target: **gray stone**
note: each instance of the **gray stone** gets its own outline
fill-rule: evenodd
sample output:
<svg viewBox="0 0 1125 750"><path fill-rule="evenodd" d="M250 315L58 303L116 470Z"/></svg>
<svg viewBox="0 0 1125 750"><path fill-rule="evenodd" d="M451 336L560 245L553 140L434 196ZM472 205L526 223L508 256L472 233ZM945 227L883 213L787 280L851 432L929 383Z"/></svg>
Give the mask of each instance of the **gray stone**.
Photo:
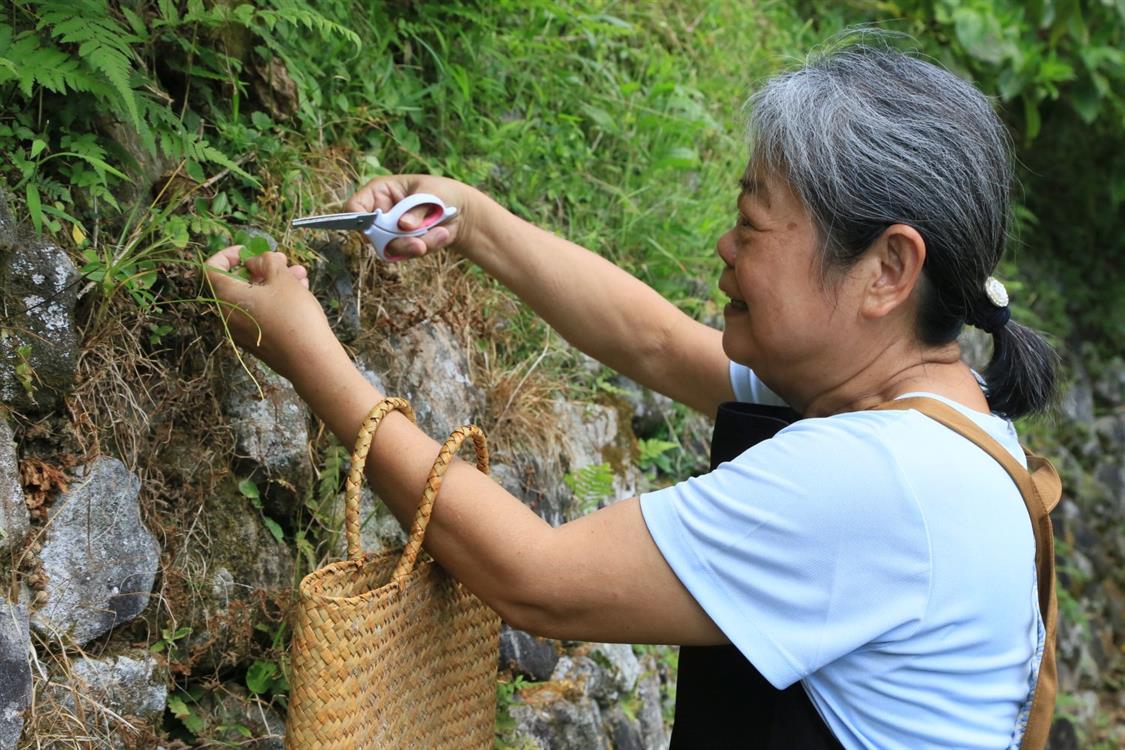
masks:
<svg viewBox="0 0 1125 750"><path fill-rule="evenodd" d="M121 654L100 658L78 658L71 662L69 673L56 678L55 699L68 715L80 718L89 736L98 740L100 746L121 750L137 747L153 739L162 722L168 694L166 670L154 656L142 650L134 650Z"/></svg>
<svg viewBox="0 0 1125 750"><path fill-rule="evenodd" d="M1083 688L1100 684L1101 676L1092 648L1092 635L1087 624L1060 617L1057 633L1057 650L1059 666L1059 692L1074 693ZM1081 607L1083 620L1088 620L1089 616L1085 606Z"/></svg>
<svg viewBox="0 0 1125 750"><path fill-rule="evenodd" d="M533 636L521 630L514 629L504 625L501 632L499 658L501 668L510 670L514 673L523 675L528 679L534 681L546 681L550 678L559 660L559 654L553 642Z"/></svg>
<svg viewBox="0 0 1125 750"><path fill-rule="evenodd" d="M551 681L562 681L570 683L585 695L596 701L599 705L607 706L617 701L619 694L616 683L598 662L586 655L574 654L560 657L551 676Z"/></svg>
<svg viewBox="0 0 1125 750"><path fill-rule="evenodd" d="M676 438L682 448L683 455L682 459L685 472L691 475L709 472L711 439L714 426L714 419L693 410L688 410L680 423Z"/></svg>
<svg viewBox="0 0 1125 750"><path fill-rule="evenodd" d="M483 411L484 395L471 381L469 375L469 362L465 347L445 324L431 321L414 327L404 334L391 337L387 342L396 355L381 371L386 371L387 394L405 398L411 403L421 430L441 441L456 427L476 421Z"/></svg>
<svg viewBox="0 0 1125 750"><path fill-rule="evenodd" d="M0 399L18 411L48 411L59 405L74 383L78 350L78 338L75 323L79 273L62 248L37 237L23 236L9 221L7 230L0 234L0 299L7 320L0 341Z"/></svg>
<svg viewBox="0 0 1125 750"><path fill-rule="evenodd" d="M381 375L371 366L367 363L366 359L362 357L358 357L355 361L357 369L367 382L368 382L380 392L387 395L387 387Z"/></svg>
<svg viewBox="0 0 1125 750"><path fill-rule="evenodd" d="M1125 511L1125 464L1107 462L1098 465L1093 472L1094 479L1099 482L1106 488L1108 497L1117 499L1114 510L1118 515Z"/></svg>
<svg viewBox="0 0 1125 750"><path fill-rule="evenodd" d="M307 429L308 409L288 381L264 367L255 368L254 375L260 385L260 390L243 369L235 364L231 368L223 405L236 438L236 449L240 455L265 470L267 477L295 484L311 475L307 453L308 433Z"/></svg>
<svg viewBox="0 0 1125 750"><path fill-rule="evenodd" d="M65 637L82 644L137 616L147 605L159 564L159 548L156 540L142 522L138 501L140 481L116 459L101 457L77 472L78 482L58 497L52 507L44 545L40 555L46 580L46 603L31 617L35 629L53 638Z"/></svg>
<svg viewBox="0 0 1125 750"><path fill-rule="evenodd" d="M597 704L587 696L563 693L564 689L561 685L558 691L546 689L540 690L523 702L515 703L509 711L515 725L515 747L535 747L540 750L608 750L609 745L605 736L601 713Z"/></svg>
<svg viewBox="0 0 1125 750"><path fill-rule="evenodd" d="M1119 463L1125 458L1125 410L1102 416L1095 419L1093 423L1093 432L1100 440L1105 449L1105 455Z"/></svg>
<svg viewBox="0 0 1125 750"><path fill-rule="evenodd" d="M79 658L71 663L71 673L79 692L124 716L134 716L150 721L160 720L165 709L167 698L166 676L159 661L152 655L144 651L134 651L106 658Z"/></svg>
<svg viewBox="0 0 1125 750"><path fill-rule="evenodd" d="M1120 356L1116 356L1102 366L1100 375L1096 379L1094 383L1094 391L1097 396L1113 407L1119 406L1125 402L1125 360Z"/></svg>
<svg viewBox="0 0 1125 750"><path fill-rule="evenodd" d="M614 706L606 713L605 723L612 746L614 750L646 750L638 720L626 714L620 706Z"/></svg>
<svg viewBox="0 0 1125 750"><path fill-rule="evenodd" d="M639 705L637 716L640 726L644 747L648 750L664 750L669 746L670 738L663 719L664 709L664 699L661 689L661 683L655 658L650 655L644 659L643 672L638 681L636 693Z"/></svg>
<svg viewBox="0 0 1125 750"><path fill-rule="evenodd" d="M1074 380L1063 389L1060 401L1060 409L1064 416L1073 421L1085 424L1091 423L1094 419L1093 389L1088 375L1083 365L1075 360L1072 369Z"/></svg>
<svg viewBox="0 0 1125 750"><path fill-rule="evenodd" d="M581 402L557 401L554 408L565 469L573 476L582 469L606 463L613 478L610 493L597 503L599 507L636 495L641 478L640 472L636 465L636 449L629 427L620 424L617 410L606 406ZM586 513L595 508L582 508Z"/></svg>
<svg viewBox="0 0 1125 750"><path fill-rule="evenodd" d="M0 750L11 750L16 747L24 724L23 712L30 706L32 694L32 679L29 662L30 647L26 596L21 596L21 602L0 601Z"/></svg>
<svg viewBox="0 0 1125 750"><path fill-rule="evenodd" d="M29 514L25 502L20 477L16 447L11 429L6 420L0 419L0 555L19 544L29 528Z"/></svg>
<svg viewBox="0 0 1125 750"><path fill-rule="evenodd" d="M617 376L612 381L617 393L633 410L632 427L635 434L639 437L649 437L666 424L667 418L674 408L674 401L668 397L644 387L624 376Z"/></svg>
<svg viewBox="0 0 1125 750"><path fill-rule="evenodd" d="M491 477L553 527L560 526L575 516L574 494L565 483L561 455L546 455L532 450L514 454L497 452L492 455Z"/></svg>
<svg viewBox="0 0 1125 750"><path fill-rule="evenodd" d="M958 337L958 342L961 348L961 359L973 369L979 373L985 369L991 357L993 344L993 337L984 331L973 326L966 325Z"/></svg>
<svg viewBox="0 0 1125 750"><path fill-rule="evenodd" d="M320 301L332 326L333 330L342 341L351 341L361 331L361 324L354 281L347 258L339 242L331 241L317 248L321 261L311 279L311 289Z"/></svg>
<svg viewBox="0 0 1125 750"><path fill-rule="evenodd" d="M609 672L619 691L623 693L633 692L642 671L640 663L634 653L631 645L618 643L597 643L591 645L590 654L596 659L600 657L609 665Z"/></svg>

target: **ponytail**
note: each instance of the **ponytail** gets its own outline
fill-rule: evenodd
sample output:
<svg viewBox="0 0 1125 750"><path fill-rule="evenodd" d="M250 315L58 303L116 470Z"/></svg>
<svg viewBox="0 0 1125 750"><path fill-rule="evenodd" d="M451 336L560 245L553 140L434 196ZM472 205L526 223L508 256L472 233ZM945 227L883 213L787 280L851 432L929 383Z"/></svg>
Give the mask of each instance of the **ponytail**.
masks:
<svg viewBox="0 0 1125 750"><path fill-rule="evenodd" d="M993 331L993 351L991 359L982 374L985 380L987 399L991 410L1011 419L1047 410L1052 404L1056 388L1058 356L1041 334L1027 327L1010 320Z"/></svg>

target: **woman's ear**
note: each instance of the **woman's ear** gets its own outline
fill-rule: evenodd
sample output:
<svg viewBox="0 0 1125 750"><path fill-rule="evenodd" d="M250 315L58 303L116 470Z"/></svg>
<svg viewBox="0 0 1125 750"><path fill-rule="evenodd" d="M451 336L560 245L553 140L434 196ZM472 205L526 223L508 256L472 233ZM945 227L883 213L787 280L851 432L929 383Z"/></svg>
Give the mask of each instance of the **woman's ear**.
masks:
<svg viewBox="0 0 1125 750"><path fill-rule="evenodd" d="M864 316L870 318L885 317L901 307L911 296L919 281L926 255L926 245L921 235L914 227L904 224L894 224L885 229L868 251L868 261L871 272L861 307Z"/></svg>

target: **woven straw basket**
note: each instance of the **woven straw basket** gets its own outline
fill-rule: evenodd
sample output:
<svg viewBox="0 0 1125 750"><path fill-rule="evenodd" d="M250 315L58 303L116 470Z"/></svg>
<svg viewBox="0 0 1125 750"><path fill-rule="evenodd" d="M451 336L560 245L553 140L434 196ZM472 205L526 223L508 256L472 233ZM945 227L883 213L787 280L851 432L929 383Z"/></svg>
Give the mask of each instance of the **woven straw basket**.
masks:
<svg viewBox="0 0 1125 750"><path fill-rule="evenodd" d="M496 705L495 687L500 621L496 614L428 558L415 565L443 475L464 439L471 438L477 454L477 469L487 473L489 462L483 434L476 426L460 427L446 441L431 471L404 551L375 555L361 553L359 535L359 495L365 461L375 429L385 415L397 409L413 420L412 408L402 399L387 399L377 404L361 426L346 487L346 523L348 560L331 564L303 578L291 646L292 674L285 747L292 750L431 748L492 748Z"/></svg>

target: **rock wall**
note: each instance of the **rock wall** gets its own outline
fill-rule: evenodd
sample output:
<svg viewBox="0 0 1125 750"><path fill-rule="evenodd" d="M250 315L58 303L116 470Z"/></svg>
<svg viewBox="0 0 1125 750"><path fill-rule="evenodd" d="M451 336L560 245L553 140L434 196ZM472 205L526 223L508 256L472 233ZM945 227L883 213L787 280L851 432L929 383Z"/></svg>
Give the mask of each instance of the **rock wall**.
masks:
<svg viewBox="0 0 1125 750"><path fill-rule="evenodd" d="M347 469L347 450L330 444L288 383L251 362L247 371L224 349L211 321L190 320L168 346L144 354L165 366L148 379L122 382L144 436L137 450L116 452L111 437L132 424L88 424L75 396L93 374L78 367L85 352L117 343L87 338L75 269L65 252L15 226L0 200L0 288L9 321L0 340L0 391L9 413L0 423L0 574L8 585L0 602L0 750L22 747L186 747L195 740L253 748L282 747L286 620L298 574L342 553L340 480ZM1121 644L1125 553L1120 520L1125 509L1125 363L1074 358L1074 383L1056 422L1028 436L1057 460L1068 488L1056 517L1063 588L1060 669L1063 698L1051 743L1057 750L1115 736L1105 728L1119 719L1115 690L1123 675ZM500 649L498 744L514 748L662 748L668 745L675 649L550 641L505 627ZM655 471L638 467L637 439L675 423L690 466L706 466L707 420L674 415L673 404L619 378L602 404L557 399L546 408L555 438L518 451L498 442L493 468L497 481L555 526L592 509L568 479L608 465L613 478L597 505L646 489ZM345 255L331 246L312 281L357 349L357 363L372 382L413 402L421 425L433 436L500 411L474 379L470 346L450 323L435 315L392 332L386 345L365 344ZM364 547L375 552L401 543L401 531L369 491L362 497Z"/></svg>

